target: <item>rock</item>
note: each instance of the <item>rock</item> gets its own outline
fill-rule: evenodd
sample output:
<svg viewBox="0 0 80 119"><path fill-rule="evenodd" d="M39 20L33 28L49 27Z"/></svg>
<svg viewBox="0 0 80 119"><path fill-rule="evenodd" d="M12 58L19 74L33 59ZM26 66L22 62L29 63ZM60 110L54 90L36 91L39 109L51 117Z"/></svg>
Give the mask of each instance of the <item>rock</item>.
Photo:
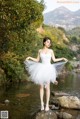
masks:
<svg viewBox="0 0 80 119"><path fill-rule="evenodd" d="M74 109L80 109L80 99L77 98L79 97L73 96L64 96L56 98L59 100L59 105L62 107Z"/></svg>
<svg viewBox="0 0 80 119"><path fill-rule="evenodd" d="M59 106L52 105L51 108L52 110L56 109L54 110L59 110Z"/></svg>
<svg viewBox="0 0 80 119"><path fill-rule="evenodd" d="M30 94L23 93L22 95L22 93L20 94L15 95L19 98L24 98L30 96Z"/></svg>
<svg viewBox="0 0 80 119"><path fill-rule="evenodd" d="M69 94L64 92L56 92L52 91L51 94L54 96L69 96Z"/></svg>
<svg viewBox="0 0 80 119"><path fill-rule="evenodd" d="M7 99L4 101L6 105L7 105L11 102Z"/></svg>
<svg viewBox="0 0 80 119"><path fill-rule="evenodd" d="M59 104L59 99L58 101L57 97L54 97L50 99L50 104L60 105Z"/></svg>
<svg viewBox="0 0 80 119"><path fill-rule="evenodd" d="M56 113L50 110L51 111L45 112L43 111L39 112L36 114L36 118L34 119L57 119L57 117Z"/></svg>
<svg viewBox="0 0 80 119"><path fill-rule="evenodd" d="M73 116L71 114L64 112L60 112L58 116L60 117L58 118L65 119L73 119Z"/></svg>
<svg viewBox="0 0 80 119"><path fill-rule="evenodd" d="M80 119L80 113L77 117L77 119Z"/></svg>

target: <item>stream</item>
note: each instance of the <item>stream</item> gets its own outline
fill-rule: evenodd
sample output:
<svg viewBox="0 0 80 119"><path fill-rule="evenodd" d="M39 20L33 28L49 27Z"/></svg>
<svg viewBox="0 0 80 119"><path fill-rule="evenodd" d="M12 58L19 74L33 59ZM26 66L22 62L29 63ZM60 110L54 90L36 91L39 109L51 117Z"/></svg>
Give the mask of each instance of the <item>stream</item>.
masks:
<svg viewBox="0 0 80 119"><path fill-rule="evenodd" d="M0 87L0 111L8 111L8 113L9 119L32 119L33 114L39 110L40 109L40 105L39 90L39 86L29 81L30 82L25 81L25 82L9 84L10 85ZM66 74L59 77L58 80L59 84L57 86L52 84L51 82L51 91L60 91L65 92L78 97L79 99L80 97L80 74L78 73L69 73L71 74ZM78 110L73 110L71 111L72 115L74 113L75 116L80 115L80 111ZM69 109L68 111L70 112Z"/></svg>

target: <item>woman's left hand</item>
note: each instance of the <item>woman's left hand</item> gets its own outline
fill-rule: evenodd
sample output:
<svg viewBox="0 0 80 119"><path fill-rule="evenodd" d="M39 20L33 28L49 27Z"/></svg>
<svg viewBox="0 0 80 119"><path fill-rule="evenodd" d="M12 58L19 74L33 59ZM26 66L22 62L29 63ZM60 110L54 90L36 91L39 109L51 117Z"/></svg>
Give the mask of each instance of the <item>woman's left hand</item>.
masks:
<svg viewBox="0 0 80 119"><path fill-rule="evenodd" d="M31 58L29 57L27 57L26 60L27 61Z"/></svg>

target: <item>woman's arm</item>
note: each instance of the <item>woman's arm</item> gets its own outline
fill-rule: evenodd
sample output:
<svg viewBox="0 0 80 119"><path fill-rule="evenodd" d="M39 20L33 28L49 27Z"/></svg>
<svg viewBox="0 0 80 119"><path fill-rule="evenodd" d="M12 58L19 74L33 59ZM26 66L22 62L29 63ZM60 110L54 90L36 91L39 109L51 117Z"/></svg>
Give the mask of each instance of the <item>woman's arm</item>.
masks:
<svg viewBox="0 0 80 119"><path fill-rule="evenodd" d="M38 52L37 58L29 57L26 58L26 60L33 60L31 61L39 62L40 60L40 49Z"/></svg>
<svg viewBox="0 0 80 119"><path fill-rule="evenodd" d="M52 59L54 62L63 61L61 60L68 61L66 58L62 57L63 58L57 58L56 60L53 50L51 50Z"/></svg>

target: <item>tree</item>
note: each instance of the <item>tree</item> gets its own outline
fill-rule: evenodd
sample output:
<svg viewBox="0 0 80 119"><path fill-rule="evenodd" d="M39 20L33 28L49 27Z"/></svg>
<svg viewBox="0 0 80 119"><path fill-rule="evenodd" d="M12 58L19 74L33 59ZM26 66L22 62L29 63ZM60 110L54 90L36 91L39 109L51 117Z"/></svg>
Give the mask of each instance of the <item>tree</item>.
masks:
<svg viewBox="0 0 80 119"><path fill-rule="evenodd" d="M74 43L78 43L78 38L77 40L76 36L74 36L71 38L71 42Z"/></svg>
<svg viewBox="0 0 80 119"><path fill-rule="evenodd" d="M35 29L43 22L43 17L42 13L44 9L44 6L42 2L39 3L37 0L5 0L1 0L0 3L0 56L1 54L0 65L2 69L3 69L6 74L6 77L10 77L14 79L17 77L17 78L21 78L20 74L23 74L24 71L23 62L25 55L25 54L29 54L31 52L30 49L30 48L33 49L33 47L38 36L37 37L37 33Z"/></svg>

